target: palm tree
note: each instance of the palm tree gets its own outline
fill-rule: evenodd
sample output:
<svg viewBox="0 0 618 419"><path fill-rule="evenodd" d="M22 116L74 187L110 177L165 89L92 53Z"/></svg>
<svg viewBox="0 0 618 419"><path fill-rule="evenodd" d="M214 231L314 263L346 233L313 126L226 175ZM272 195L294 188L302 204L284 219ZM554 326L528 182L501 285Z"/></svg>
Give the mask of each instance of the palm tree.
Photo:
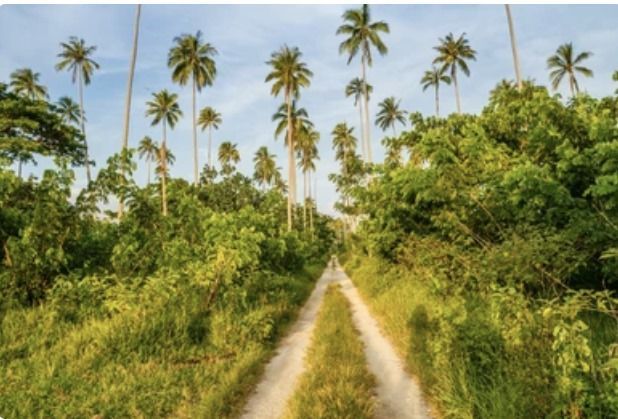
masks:
<svg viewBox="0 0 618 419"><path fill-rule="evenodd" d="M183 115L177 101L179 96L174 93L170 93L165 89L161 91L153 94L153 99L147 103L146 116L152 116L152 126L162 123L162 130L163 134L159 160L162 168L161 184L162 212L165 217L168 213L167 208L167 192L166 188L167 166L167 150L166 146L167 140L167 126L173 129L179 119Z"/></svg>
<svg viewBox="0 0 618 419"><path fill-rule="evenodd" d="M66 69L72 73L72 82L78 84L78 89L80 109L80 125L83 136L86 156L86 167L87 181L91 182L90 163L88 153L88 147L86 139L83 97L83 86L89 84L94 70L99 68L99 64L90 58L92 54L96 51L96 46L86 46L85 41L76 37L70 37L68 43L60 43L62 50L58 55L60 60L55 67L57 71Z"/></svg>
<svg viewBox="0 0 618 419"><path fill-rule="evenodd" d="M424 92L426 90L430 87L434 87L435 96L435 100L436 116L439 117L439 86L441 82L442 82L448 85L451 83L451 78L445 74L444 68L439 69L434 66L431 70L426 70L421 80L421 84Z"/></svg>
<svg viewBox="0 0 618 419"><path fill-rule="evenodd" d="M28 68L24 68L16 70L10 74L10 85L12 89L16 94L24 96L31 100L44 100L47 96L47 88L39 83L40 74L35 72Z"/></svg>
<svg viewBox="0 0 618 419"><path fill-rule="evenodd" d="M383 139L383 144L387 150L386 153L384 163L387 165L397 167L401 165L402 161L401 151L403 146L401 142L398 138L387 138L389 137Z"/></svg>
<svg viewBox="0 0 618 419"><path fill-rule="evenodd" d="M353 155L357 144L357 140L353 133L353 127L348 127L346 123L338 123L334 128L331 134L333 137L333 142L332 146L336 153L336 159L341 161L345 173L346 164L349 157Z"/></svg>
<svg viewBox="0 0 618 419"><path fill-rule="evenodd" d="M548 69L552 70L550 74L553 90L557 89L565 75L568 76L570 89L572 96L579 93L579 86L575 74L580 73L587 77L592 77L594 73L590 69L581 65L582 62L592 56L592 53L586 51L579 54L575 57L572 43L567 43L562 45L557 49L555 54L550 57L547 62Z"/></svg>
<svg viewBox="0 0 618 419"><path fill-rule="evenodd" d="M434 59L433 63L442 65L441 70L450 70L450 77L454 85L456 100L457 112L461 114L461 107L459 90L457 76L457 69L460 69L467 77L471 74L466 60L476 60L476 51L469 46L469 42L465 37L465 32L456 40L451 32L444 38L439 38L440 44L433 48L438 52L438 56Z"/></svg>
<svg viewBox="0 0 618 419"><path fill-rule="evenodd" d="M123 152L127 149L128 145L129 128L130 120L130 114L132 95L132 89L137 53L139 30L139 26L141 10L141 6L139 3L136 8L136 13L133 37L133 41L127 86L127 93L125 103L125 108L122 143L122 148ZM124 211L124 202L120 199L118 215L121 218Z"/></svg>
<svg viewBox="0 0 618 419"><path fill-rule="evenodd" d="M290 115L290 120L288 120L288 111L287 106L285 103L280 106L277 111L272 117L273 122L279 121L274 131L275 138L278 138L286 129L286 139L289 138L287 130L291 125L292 129L292 139L295 145L297 145L298 138L302 132L313 126L313 123L309 120L307 112L305 108L301 108L297 109L296 105L296 101L293 101L291 107Z"/></svg>
<svg viewBox="0 0 618 419"><path fill-rule="evenodd" d="M523 84L521 75L521 71L519 57L512 16L509 4L505 4L505 10L506 12L510 38L513 57L516 80L518 88L521 91Z"/></svg>
<svg viewBox="0 0 618 419"><path fill-rule="evenodd" d="M276 179L277 173L276 158L275 154L271 154L266 146L262 146L256 152L253 160L254 164L254 178L263 189L268 185L273 185Z"/></svg>
<svg viewBox="0 0 618 419"><path fill-rule="evenodd" d="M338 28L336 34L340 34L348 36L339 46L339 54L348 53L348 66L357 53L361 50L361 73L364 101L365 116L364 137L367 144L367 158L370 163L372 160L369 114L369 92L367 88L366 67L372 65L372 60L371 47L374 46L380 55L385 55L388 50L386 46L380 38L380 32L389 33L389 26L385 21L372 22L368 4L364 4L360 9L350 9L344 12L342 17L345 23Z"/></svg>
<svg viewBox="0 0 618 419"><path fill-rule="evenodd" d="M219 148L218 157L220 163L222 167L222 171L226 176L232 173L235 167L233 166L240 161L240 157L239 152L237 148L237 144L233 144L228 141L221 143Z"/></svg>
<svg viewBox="0 0 618 419"><path fill-rule="evenodd" d="M380 127L384 131L390 127L392 128L395 138L397 135L395 124L398 122L405 126L405 116L407 111L399 109L400 101L393 97L388 97L378 104L380 109L376 116L376 125Z"/></svg>
<svg viewBox="0 0 618 419"><path fill-rule="evenodd" d="M364 110L362 106L362 99L364 90L363 87L363 81L358 77L351 80L348 84L345 89L345 93L346 97L354 96L354 105L358 106L360 118L361 144L362 154L364 161L366 158L366 144L363 127L364 115ZM373 88L371 85L367 84L366 88L369 95L373 92Z"/></svg>
<svg viewBox="0 0 618 419"><path fill-rule="evenodd" d="M303 210L303 227L305 231L307 227L307 214L308 200L310 196L310 190L309 192L311 181L310 174L316 170L315 160L319 158L317 143L319 142L320 136L319 132L313 129L307 129L302 131L298 139L297 153L299 161L298 165L303 174L304 201Z"/></svg>
<svg viewBox="0 0 618 419"><path fill-rule="evenodd" d="M201 38L201 33L199 30L196 35L186 34L174 38L175 46L170 49L168 57L168 65L172 70L172 80L182 86L187 84L191 79L192 85L192 126L194 157L194 183L197 184L199 179L198 166L197 130L196 115L196 92L200 92L203 87L212 85L216 76L216 65L213 56L217 54L217 50L209 43L203 42Z"/></svg>
<svg viewBox="0 0 618 419"><path fill-rule="evenodd" d="M288 231L292 230L292 208L296 201L296 176L294 152L295 148L292 121L292 99L299 99L301 87L309 87L310 83L310 79L313 75L304 62L300 61L302 54L298 48L285 45L277 51L271 54L271 59L266 63L271 66L272 70L265 78L265 82L272 82L271 93L274 96L278 96L282 91L287 109L287 126L288 164L288 182L289 186L287 211Z"/></svg>
<svg viewBox="0 0 618 419"><path fill-rule="evenodd" d="M148 178L147 182L148 186L151 182L151 162L157 160L157 156L160 152L156 142L153 141L151 137L145 136L140 142L138 148L139 158L145 158L147 165Z"/></svg>
<svg viewBox="0 0 618 419"><path fill-rule="evenodd" d="M202 131L208 128L209 132L208 143L208 166L212 169L212 158L211 154L212 144L212 128L217 129L222 122L221 114L217 112L214 108L208 106L201 110L199 117L198 122L201 127Z"/></svg>
<svg viewBox="0 0 618 419"><path fill-rule="evenodd" d="M80 109L78 104L74 102L69 96L64 96L59 98L56 104L56 109L60 116L62 120L65 124L75 124L79 123L80 119Z"/></svg>

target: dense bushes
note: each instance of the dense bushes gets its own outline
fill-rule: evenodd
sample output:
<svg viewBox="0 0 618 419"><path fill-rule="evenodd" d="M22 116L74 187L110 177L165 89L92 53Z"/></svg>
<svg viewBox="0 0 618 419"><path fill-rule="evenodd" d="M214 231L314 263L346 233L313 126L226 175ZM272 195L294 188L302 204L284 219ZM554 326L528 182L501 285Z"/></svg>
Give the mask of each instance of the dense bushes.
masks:
<svg viewBox="0 0 618 419"><path fill-rule="evenodd" d="M408 354L410 364L447 417L612 417L618 414L618 377L616 344L618 340L616 287L618 283L618 267L615 249L618 238L618 217L615 149L618 142L618 100L614 98L594 99L581 95L565 104L542 88L527 84L521 92L503 83L491 94L490 102L480 115L453 115L445 119L411 115L412 129L397 139L412 155L408 164L380 166L367 186L354 189L355 203L367 216L353 241L356 258L350 259L348 266L403 351Z"/></svg>

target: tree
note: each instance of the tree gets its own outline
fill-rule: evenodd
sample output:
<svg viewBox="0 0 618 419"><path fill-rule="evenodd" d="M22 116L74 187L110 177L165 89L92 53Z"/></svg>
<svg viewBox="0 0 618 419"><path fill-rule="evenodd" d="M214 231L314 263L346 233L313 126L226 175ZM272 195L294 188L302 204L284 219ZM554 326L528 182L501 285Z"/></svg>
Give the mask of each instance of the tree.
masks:
<svg viewBox="0 0 618 419"><path fill-rule="evenodd" d="M618 71L615 71L612 76L612 80L618 82ZM618 88L615 93L618 94Z"/></svg>
<svg viewBox="0 0 618 419"><path fill-rule="evenodd" d="M127 90L125 104L125 108L122 143L122 149L124 153L128 147L128 143L131 105L132 95L132 88L137 54L139 31L139 26L141 10L141 6L139 3L136 7L136 14L134 26L133 41L127 86ZM119 209L118 214L120 218L124 210L124 204L122 200L119 203Z"/></svg>
<svg viewBox="0 0 618 419"><path fill-rule="evenodd" d="M592 56L592 53L586 51L575 56L572 43L567 43L558 47L555 54L550 57L547 61L548 69L550 69L550 79L554 90L556 90L565 76L568 77L571 94L573 96L579 93L579 86L576 77L576 72L588 77L592 77L594 73L590 69L581 65L582 62Z"/></svg>
<svg viewBox="0 0 618 419"><path fill-rule="evenodd" d="M99 64L89 57L96 51L96 46L86 46L85 41L76 37L70 37L67 43L61 43L61 51L58 55L60 60L55 67L57 71L67 69L72 75L72 82L78 84L78 89L80 109L80 125L83 136L83 139L86 152L86 168L87 182L91 181L90 163L85 129L83 91L84 85L89 85L95 69L99 69Z"/></svg>
<svg viewBox="0 0 618 419"><path fill-rule="evenodd" d="M296 201L296 170L294 154L295 148L292 121L292 100L300 98L300 89L304 87L310 87L310 78L314 75L301 60L302 54L298 48L285 45L277 51L271 54L271 58L267 63L271 68L271 72L265 77L265 82L272 82L271 93L274 97L283 92L284 99L287 109L287 135L288 155L288 182L289 186L288 195L288 231L292 230L292 217L293 207Z"/></svg>
<svg viewBox="0 0 618 419"><path fill-rule="evenodd" d="M239 152L237 148L237 144L226 141L220 144L218 155L218 159L222 167L222 171L224 175L229 175L235 170L235 166L240 160L240 156Z"/></svg>
<svg viewBox="0 0 618 419"><path fill-rule="evenodd" d="M160 152L159 148L156 143L149 136L145 136L140 142L138 148L139 157L145 159L147 163L147 170L148 174L147 183L149 185L151 181L150 174L151 176L151 162L157 160L157 156Z"/></svg>
<svg viewBox="0 0 618 419"><path fill-rule="evenodd" d="M290 112L288 115L288 108L285 103L280 106L277 111L272 117L272 121L278 122L274 134L276 139L285 131L286 140L289 136L287 130L291 125L292 129L292 139L297 149L297 141L302 132L313 126L313 124L309 119L308 114L305 108L296 108L297 102L293 100ZM286 141L286 146L290 146L289 145Z"/></svg>
<svg viewBox="0 0 618 419"><path fill-rule="evenodd" d="M12 89L16 94L24 96L31 100L43 100L47 98L47 88L39 83L40 74L34 72L28 68L24 68L14 71L10 76L10 85Z"/></svg>
<svg viewBox="0 0 618 419"><path fill-rule="evenodd" d="M212 144L212 128L217 129L222 122L221 114L217 112L214 108L209 106L202 109L199 116L198 122L203 130L207 129L209 130L208 135L208 166L212 168L212 158L211 154Z"/></svg>
<svg viewBox="0 0 618 419"><path fill-rule="evenodd" d="M304 201L303 210L303 226L306 231L307 224L307 211L310 195L310 187L311 181L310 174L316 170L315 160L319 158L317 143L319 142L320 136L319 132L313 129L308 129L301 131L298 140L297 152L298 156L298 165L303 174Z"/></svg>
<svg viewBox="0 0 618 419"><path fill-rule="evenodd" d="M264 189L267 185L271 186L275 184L277 175L276 156L270 153L266 146L261 146L256 152L253 160L254 164L254 178L259 185Z"/></svg>
<svg viewBox="0 0 618 419"><path fill-rule="evenodd" d="M342 164L344 175L346 170L346 162L348 161L348 157L354 154L357 143L357 139L353 134L353 127L348 127L346 123L338 123L334 128L331 134L333 137L333 142L332 146L335 151L335 156Z"/></svg>
<svg viewBox="0 0 618 419"><path fill-rule="evenodd" d="M161 122L163 134L159 160L162 166L161 187L162 213L165 217L168 213L167 206L167 192L166 188L167 166L167 150L166 146L167 140L167 126L173 129L179 119L183 115L177 101L178 95L174 93L170 93L166 89L153 94L153 99L147 102L146 116L152 117L152 126L157 125Z"/></svg>
<svg viewBox="0 0 618 419"><path fill-rule="evenodd" d="M505 4L505 8L509 30L510 39L513 57L516 80L516 82L519 90L521 91L523 86L519 57L516 39L510 5Z"/></svg>
<svg viewBox="0 0 618 419"><path fill-rule="evenodd" d="M370 163L372 160L369 114L369 94L366 73L366 66L372 66L373 63L371 49L372 46L376 48L380 55L385 55L388 50L386 46L380 38L380 32L385 33L389 33L389 26L385 21L372 22L368 4L364 4L361 8L355 9L350 9L344 12L342 17L345 23L338 28L336 34L349 36L339 45L339 52L348 54L348 65L357 54L361 51L361 75L363 91L365 116L364 137L367 144L367 158Z"/></svg>
<svg viewBox="0 0 618 419"><path fill-rule="evenodd" d="M168 65L172 70L172 80L182 86L187 84L191 79L192 85L192 128L194 155L194 183L197 184L199 180L198 167L197 129L196 114L196 92L200 92L203 87L212 85L216 76L216 66L213 56L217 55L217 50L209 43L201 41L201 31L198 31L195 35L187 34L174 38L175 45L170 49L168 57Z"/></svg>
<svg viewBox="0 0 618 419"><path fill-rule="evenodd" d="M34 161L34 154L63 158L75 166L84 164L86 158L85 149L80 132L76 128L64 123L55 106L50 104L43 100L33 101L25 97L6 90L6 85L0 84L0 160L5 159L11 163L18 161Z"/></svg>
<svg viewBox="0 0 618 419"><path fill-rule="evenodd" d="M447 84L447 85L451 83L451 78L445 74L444 68L439 69L434 66L431 70L426 70L421 80L421 84L423 88L423 91L427 90L430 86L434 88L435 98L435 102L436 116L439 117L439 86L441 82Z"/></svg>
<svg viewBox="0 0 618 419"><path fill-rule="evenodd" d="M399 108L400 104L400 100L398 100L394 97L388 97L378 104L380 109L376 116L376 125L380 127L384 131L390 127L392 128L394 136L397 136L395 125L398 122L405 126L405 116L407 112Z"/></svg>
<svg viewBox="0 0 618 419"><path fill-rule="evenodd" d="M354 96L354 105L358 106L360 118L361 144L361 148L363 159L366 160L366 143L365 139L363 126L364 120L364 113L365 111L362 105L363 91L364 93L363 81L358 77L351 80L346 87L345 90L346 97ZM369 95L373 92L373 86L367 84L366 88Z"/></svg>
<svg viewBox="0 0 618 419"><path fill-rule="evenodd" d="M467 77L471 74L466 60L476 60L476 51L469 46L469 42L465 37L465 32L456 40L451 32L444 38L439 38L440 44L433 48L438 52L438 56L433 61L434 64L440 64L443 71L450 70L450 77L453 83L455 92L456 100L457 112L461 114L461 106L457 75L457 70L460 69Z"/></svg>
<svg viewBox="0 0 618 419"><path fill-rule="evenodd" d="M78 124L80 120L80 108L78 104L74 102L69 96L64 96L59 98L55 105L58 113L62 119L63 123L68 124Z"/></svg>

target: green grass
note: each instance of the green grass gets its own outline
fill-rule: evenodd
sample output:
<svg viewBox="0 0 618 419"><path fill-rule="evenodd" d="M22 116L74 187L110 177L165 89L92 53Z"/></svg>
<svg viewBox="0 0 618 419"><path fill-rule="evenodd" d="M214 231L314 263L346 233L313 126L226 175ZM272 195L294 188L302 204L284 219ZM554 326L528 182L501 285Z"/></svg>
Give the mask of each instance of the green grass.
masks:
<svg viewBox="0 0 618 419"><path fill-rule="evenodd" d="M252 280L259 284L260 295L252 295L256 301L245 307L234 300L242 301L243 293L229 292L230 304L223 304L206 316L200 310L200 296L181 288L160 299L147 295L140 301L111 316L92 317L77 323L61 321L51 305L6 311L0 321L0 416L5 417L190 417L225 418L237 414L246 394L257 380L263 364L271 355L276 343L308 296L323 265L315 265L296 275L258 275ZM270 281L267 288L259 281Z"/></svg>
<svg viewBox="0 0 618 419"><path fill-rule="evenodd" d="M318 317L313 338L306 360L307 370L301 378L300 383L288 405L286 419L302 419L327 418L340 419L346 418L355 419L372 418L375 407L374 378L367 369L362 345L357 332L353 325L349 303L337 287L331 285L327 290Z"/></svg>

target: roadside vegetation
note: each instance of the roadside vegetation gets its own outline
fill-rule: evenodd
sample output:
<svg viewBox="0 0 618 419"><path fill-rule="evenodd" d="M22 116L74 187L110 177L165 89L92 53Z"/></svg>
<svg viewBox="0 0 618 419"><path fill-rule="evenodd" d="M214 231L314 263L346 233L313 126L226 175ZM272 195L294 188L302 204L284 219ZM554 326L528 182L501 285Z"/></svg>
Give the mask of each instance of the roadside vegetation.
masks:
<svg viewBox="0 0 618 419"><path fill-rule="evenodd" d="M315 327L311 345L306 356L306 371L301 377L300 382L288 406L288 411L285 417L289 419L337 418L373 418L376 400L374 392L375 379L367 369L363 348L358 332L353 325L350 305L338 286L330 285L325 294Z"/></svg>

